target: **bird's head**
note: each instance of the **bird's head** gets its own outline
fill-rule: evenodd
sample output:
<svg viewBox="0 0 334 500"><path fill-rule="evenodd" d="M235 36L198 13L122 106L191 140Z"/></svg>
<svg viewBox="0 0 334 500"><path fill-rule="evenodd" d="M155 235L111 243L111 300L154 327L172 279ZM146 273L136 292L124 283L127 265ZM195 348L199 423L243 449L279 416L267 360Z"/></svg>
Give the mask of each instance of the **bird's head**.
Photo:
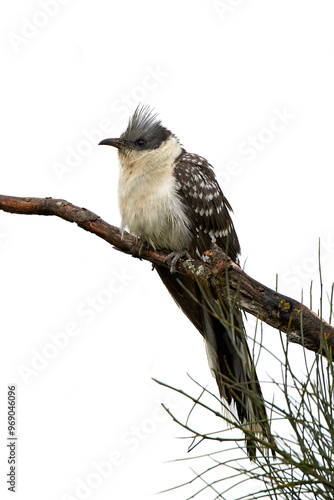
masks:
<svg viewBox="0 0 334 500"><path fill-rule="evenodd" d="M180 154L182 149L176 137L166 128L161 124L157 114L152 111L148 106L139 105L130 119L126 129L119 138L103 139L98 145L109 145L118 148L120 161L122 166L134 166L138 163L146 162L151 163L151 160L157 161L160 156L171 156L172 162Z"/></svg>

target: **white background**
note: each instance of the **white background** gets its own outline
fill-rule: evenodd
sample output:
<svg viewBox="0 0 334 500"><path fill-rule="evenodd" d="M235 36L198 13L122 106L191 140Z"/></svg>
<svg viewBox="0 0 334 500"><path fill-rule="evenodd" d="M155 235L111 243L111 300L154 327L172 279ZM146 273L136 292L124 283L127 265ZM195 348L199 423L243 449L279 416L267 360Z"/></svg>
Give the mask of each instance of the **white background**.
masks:
<svg viewBox="0 0 334 500"><path fill-rule="evenodd" d="M154 106L166 126L176 133L187 150L203 155L213 164L225 194L235 210L234 218L248 274L272 288L279 273L279 291L300 300L302 288L308 305L310 281L314 279L313 308L317 311L319 300L317 261L318 241L321 237L325 319L329 319L327 297L334 275L333 178L334 149L333 3L329 0L288 0L200 1L196 0L52 1L17 1L1 5L1 194L61 198L90 209L115 226L121 222L117 205L118 162L115 149L96 146L100 139L121 134L138 101ZM194 478L189 466L198 471L197 461L164 463L187 455L188 441L174 439L187 434L159 408L162 401L183 419L189 408L188 402L150 380L154 377L198 395L200 390L188 379L186 372L215 392L201 338L171 300L148 263L140 262L120 253L96 237L58 218L15 215L0 212L0 342L0 498L13 498L7 490L6 385L17 384L17 499L118 498L148 499L157 492ZM160 498L184 499L205 485L201 482ZM265 325L265 345L276 350L278 333ZM261 380L274 373L264 359L258 368ZM94 465L114 461L104 479ZM56 335L68 344L58 349L51 337ZM197 498L215 498L215 493L208 489ZM300 347L292 346L291 354L298 363ZM273 390L266 384L265 395L270 398ZM200 445L190 456L206 451ZM216 480L227 472L220 466ZM77 335L67 335L72 324ZM91 483L91 489L77 486ZM273 117L284 114L280 122ZM254 330L254 320L247 329Z"/></svg>

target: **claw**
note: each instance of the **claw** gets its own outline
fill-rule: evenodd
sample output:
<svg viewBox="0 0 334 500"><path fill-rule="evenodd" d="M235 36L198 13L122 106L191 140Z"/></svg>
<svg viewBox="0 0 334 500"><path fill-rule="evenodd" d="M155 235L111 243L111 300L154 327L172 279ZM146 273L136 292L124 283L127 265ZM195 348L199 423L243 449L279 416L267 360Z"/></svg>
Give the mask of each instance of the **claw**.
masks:
<svg viewBox="0 0 334 500"><path fill-rule="evenodd" d="M131 250L133 254L133 256L138 257L141 261L141 258L143 250L148 249L150 248L148 243L144 242L146 241L139 240L137 237L136 241L131 248Z"/></svg>
<svg viewBox="0 0 334 500"><path fill-rule="evenodd" d="M184 251L172 252L170 254L165 257L164 262L170 266L170 271L173 275L176 271L176 265L180 258L188 259L193 260L192 256L191 256L187 250L182 250Z"/></svg>

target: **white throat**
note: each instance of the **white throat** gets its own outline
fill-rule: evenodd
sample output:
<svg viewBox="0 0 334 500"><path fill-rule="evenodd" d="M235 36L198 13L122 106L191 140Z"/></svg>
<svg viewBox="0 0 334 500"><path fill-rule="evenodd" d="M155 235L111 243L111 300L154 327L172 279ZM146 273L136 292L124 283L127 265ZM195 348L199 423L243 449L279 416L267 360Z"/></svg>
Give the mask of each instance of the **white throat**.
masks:
<svg viewBox="0 0 334 500"><path fill-rule="evenodd" d="M120 164L122 169L126 170L130 169L138 176L151 171L157 172L170 166L181 153L182 149L177 139L174 135L171 135L159 148L141 151L135 150L129 152L125 155L121 153L119 155Z"/></svg>

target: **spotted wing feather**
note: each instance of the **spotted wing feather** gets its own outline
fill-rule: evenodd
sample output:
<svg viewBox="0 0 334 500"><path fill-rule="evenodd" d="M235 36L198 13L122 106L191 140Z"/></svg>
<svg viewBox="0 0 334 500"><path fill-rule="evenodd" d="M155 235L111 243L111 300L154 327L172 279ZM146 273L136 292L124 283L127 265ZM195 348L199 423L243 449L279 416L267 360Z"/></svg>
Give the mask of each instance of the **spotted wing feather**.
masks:
<svg viewBox="0 0 334 500"><path fill-rule="evenodd" d="M238 261L238 255L240 252L240 246L231 217L232 208L223 194L217 181L211 165L202 157L194 154L190 154L184 151L177 160L175 164L174 173L178 194L184 205L184 209L190 221L190 229L193 237L192 244L194 251L200 256L215 243L223 249L234 261Z"/></svg>

